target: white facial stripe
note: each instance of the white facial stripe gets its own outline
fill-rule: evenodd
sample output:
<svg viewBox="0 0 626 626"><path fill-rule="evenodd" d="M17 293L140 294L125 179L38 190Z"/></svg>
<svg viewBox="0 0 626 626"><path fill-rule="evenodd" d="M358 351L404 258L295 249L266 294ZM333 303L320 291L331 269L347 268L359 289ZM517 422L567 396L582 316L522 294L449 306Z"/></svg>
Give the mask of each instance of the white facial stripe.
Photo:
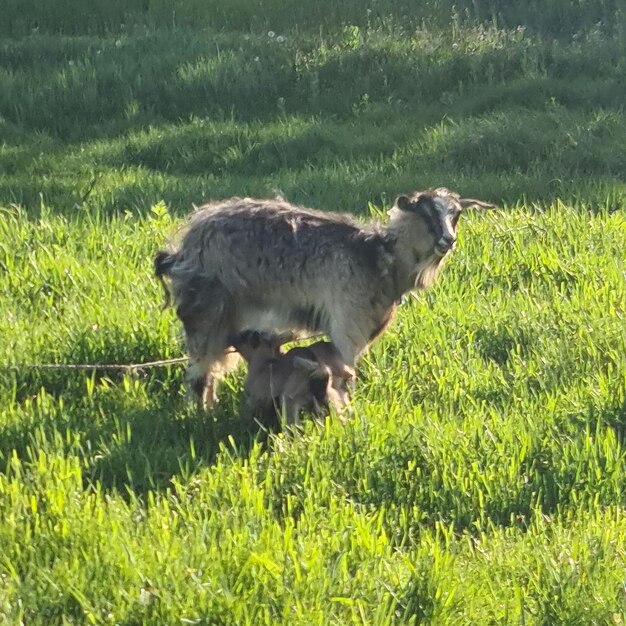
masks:
<svg viewBox="0 0 626 626"><path fill-rule="evenodd" d="M442 236L440 241L443 243L447 240L454 240L456 236L452 221L453 213L445 202L439 198L435 198L434 203L438 219L443 231Z"/></svg>
<svg viewBox="0 0 626 626"><path fill-rule="evenodd" d="M444 218L442 222L443 226L444 237L449 236L447 237L455 238L455 233L454 228L452 224L452 214L448 211L447 211Z"/></svg>

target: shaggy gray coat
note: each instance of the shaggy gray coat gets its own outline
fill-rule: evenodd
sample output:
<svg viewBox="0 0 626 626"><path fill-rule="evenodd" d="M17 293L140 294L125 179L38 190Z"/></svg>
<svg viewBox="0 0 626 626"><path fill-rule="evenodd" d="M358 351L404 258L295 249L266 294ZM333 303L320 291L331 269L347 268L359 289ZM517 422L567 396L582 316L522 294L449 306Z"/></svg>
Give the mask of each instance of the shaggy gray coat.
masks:
<svg viewBox="0 0 626 626"><path fill-rule="evenodd" d="M215 397L213 380L221 370L230 366L227 349L238 334L247 329L269 332L291 331L302 334L327 333L348 367L354 367L356 360L371 341L381 333L391 319L400 297L409 290L428 287L434 282L445 258L456 245L456 223L463 207L470 205L490 206L475 200L465 200L446 189L441 188L399 197L391 210L389 223L384 227L376 223L363 224L346 215L321 212L293 205L280 199L268 200L233 198L201 207L192 215L179 244L173 252L160 251L155 258L156 276L169 278L178 316L184 325L191 362L188 375L191 385L208 406Z"/></svg>

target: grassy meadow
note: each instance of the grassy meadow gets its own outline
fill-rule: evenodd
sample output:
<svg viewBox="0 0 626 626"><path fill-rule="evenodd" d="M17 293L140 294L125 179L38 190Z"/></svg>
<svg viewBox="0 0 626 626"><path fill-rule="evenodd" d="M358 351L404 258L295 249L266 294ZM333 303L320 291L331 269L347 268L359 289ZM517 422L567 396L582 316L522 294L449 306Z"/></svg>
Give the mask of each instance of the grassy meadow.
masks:
<svg viewBox="0 0 626 626"><path fill-rule="evenodd" d="M276 0L114 0L89 9L80 0L6 0L0 34L0 625L104 624L299 625L626 625L626 11L617 0L542 1ZM501 207L461 217L458 247L434 288L405 301L395 322L361 362L351 418L306 424L298 436L260 434L240 415L243 370L227 377L214 412L198 413L186 397L181 364L130 372L41 369L37 364L136 363L184 356L179 325L152 274L152 258L196 203L236 194L267 196L278 191L294 202L364 216L381 215L399 192L442 185Z"/></svg>

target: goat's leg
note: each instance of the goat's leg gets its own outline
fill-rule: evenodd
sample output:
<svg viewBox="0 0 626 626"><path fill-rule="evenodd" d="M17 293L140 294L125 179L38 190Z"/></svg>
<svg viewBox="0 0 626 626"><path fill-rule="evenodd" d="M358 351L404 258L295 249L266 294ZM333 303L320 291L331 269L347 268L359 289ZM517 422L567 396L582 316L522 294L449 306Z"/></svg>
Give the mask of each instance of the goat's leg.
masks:
<svg viewBox="0 0 626 626"><path fill-rule="evenodd" d="M329 333L329 337L332 342L339 352L344 365L352 371L354 371L357 359L367 346L368 341L355 329L350 327L349 323L334 323Z"/></svg>
<svg viewBox="0 0 626 626"><path fill-rule="evenodd" d="M282 397L279 405L282 410L282 413L285 417L285 421L288 426L295 426L299 425L300 421L300 408L299 403L293 399Z"/></svg>
<svg viewBox="0 0 626 626"><path fill-rule="evenodd" d="M211 408L217 400L217 383L224 373L235 364L238 355L227 352L231 334L228 296L219 282L197 279L179 287L177 314L183 323L190 360L186 375L187 384L196 397L199 405L205 409Z"/></svg>
<svg viewBox="0 0 626 626"><path fill-rule="evenodd" d="M190 362L186 372L186 381L189 389L195 395L199 408L207 410L212 408L215 404L217 400L217 384L219 380L220 364L220 354L213 353L196 356L192 353L190 356Z"/></svg>
<svg viewBox="0 0 626 626"><path fill-rule="evenodd" d="M220 331L218 326L213 322L221 322L210 316L203 316L184 320L190 361L186 374L186 379L189 388L195 395L200 408L211 409L217 401L217 386L220 379L239 355L228 352L228 332Z"/></svg>
<svg viewBox="0 0 626 626"><path fill-rule="evenodd" d="M220 353L212 352L197 357L191 356L186 375L187 385L196 396L199 407L205 410L211 409L217 403L217 388L224 375L236 367L240 359L238 353L223 349Z"/></svg>
<svg viewBox="0 0 626 626"><path fill-rule="evenodd" d="M212 364L210 359L190 357L189 364L186 371L185 376L187 387L190 392L194 394L199 408L209 408L215 403L215 387L209 373Z"/></svg>

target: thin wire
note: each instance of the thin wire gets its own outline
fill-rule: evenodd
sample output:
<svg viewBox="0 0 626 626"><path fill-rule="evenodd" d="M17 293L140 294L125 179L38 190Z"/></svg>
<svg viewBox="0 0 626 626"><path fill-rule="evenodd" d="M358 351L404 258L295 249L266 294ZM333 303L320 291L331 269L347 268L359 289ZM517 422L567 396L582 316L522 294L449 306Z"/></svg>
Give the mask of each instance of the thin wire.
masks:
<svg viewBox="0 0 626 626"><path fill-rule="evenodd" d="M41 370L78 370L89 371L106 370L129 371L154 368L188 362L188 357L179 357L171 359L153 361L144 363L126 364L67 364L55 363L33 364L8 364L4 365L0 364L0 371ZM322 336L321 333L307 337L308 340ZM232 348L226 351L228 353L236 352L236 349Z"/></svg>
<svg viewBox="0 0 626 626"><path fill-rule="evenodd" d="M124 364L61 364L57 363L49 364L18 364L0 365L0 370L18 370L31 369L64 370L86 370L90 371L101 370L115 370L130 371L140 369L147 369L181 363L189 361L187 357L180 357L172 359L153 361L144 363Z"/></svg>

